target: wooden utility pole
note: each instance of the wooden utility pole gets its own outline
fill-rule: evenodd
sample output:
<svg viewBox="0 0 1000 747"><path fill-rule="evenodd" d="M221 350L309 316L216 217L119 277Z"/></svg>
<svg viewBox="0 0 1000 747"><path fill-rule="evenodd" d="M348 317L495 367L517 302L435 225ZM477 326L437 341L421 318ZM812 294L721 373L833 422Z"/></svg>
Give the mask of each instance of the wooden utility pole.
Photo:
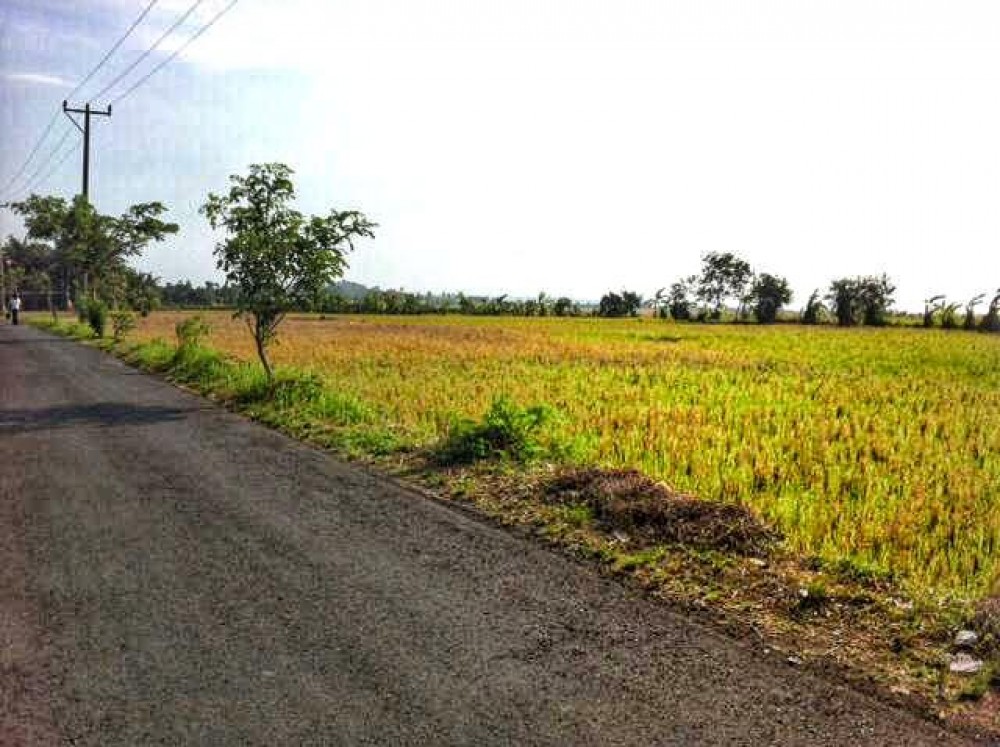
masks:
<svg viewBox="0 0 1000 747"><path fill-rule="evenodd" d="M112 112L110 104L105 111L92 109L89 101L83 109L68 108L68 102L64 100L63 105L63 111L83 135L83 156L82 195L85 199L89 199L90 145L90 135L91 115L111 117ZM83 127L70 115L74 113L84 115L84 123Z"/></svg>

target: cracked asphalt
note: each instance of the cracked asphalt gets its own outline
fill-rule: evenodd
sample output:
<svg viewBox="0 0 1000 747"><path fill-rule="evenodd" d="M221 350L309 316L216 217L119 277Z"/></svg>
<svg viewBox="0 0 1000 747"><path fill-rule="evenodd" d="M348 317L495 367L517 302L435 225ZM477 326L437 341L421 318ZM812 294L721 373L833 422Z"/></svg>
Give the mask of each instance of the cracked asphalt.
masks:
<svg viewBox="0 0 1000 747"><path fill-rule="evenodd" d="M730 639L542 547L254 424L91 349L23 327L1 326L0 345L0 745L139 745L947 745L967 742L904 711L786 664L748 643Z"/></svg>

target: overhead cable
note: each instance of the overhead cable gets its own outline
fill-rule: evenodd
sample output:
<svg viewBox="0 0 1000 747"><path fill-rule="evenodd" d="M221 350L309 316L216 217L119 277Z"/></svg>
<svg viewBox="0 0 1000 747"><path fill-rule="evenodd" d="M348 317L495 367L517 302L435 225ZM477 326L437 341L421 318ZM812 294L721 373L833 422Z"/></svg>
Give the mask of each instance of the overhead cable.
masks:
<svg viewBox="0 0 1000 747"><path fill-rule="evenodd" d="M131 64L96 94L91 99L99 99L112 89L123 79L129 74L163 43L164 40L186 21L205 0L196 0L182 16L181 16L147 49Z"/></svg>
<svg viewBox="0 0 1000 747"><path fill-rule="evenodd" d="M179 47L125 91L111 100L110 104L115 105L142 85L163 67L173 60L181 53L192 43L210 28L236 4L239 0L232 0L206 24L190 37Z"/></svg>

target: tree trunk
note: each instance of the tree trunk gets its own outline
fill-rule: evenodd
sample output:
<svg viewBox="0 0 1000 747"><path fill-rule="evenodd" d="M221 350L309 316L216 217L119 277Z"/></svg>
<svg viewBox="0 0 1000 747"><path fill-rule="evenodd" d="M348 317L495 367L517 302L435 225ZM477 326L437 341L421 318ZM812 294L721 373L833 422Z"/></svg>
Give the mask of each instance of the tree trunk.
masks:
<svg viewBox="0 0 1000 747"><path fill-rule="evenodd" d="M269 385L273 385L274 381L274 377L272 369L266 353L266 347L264 341L264 332L259 322L255 323L254 332L254 339L258 355L264 369Z"/></svg>

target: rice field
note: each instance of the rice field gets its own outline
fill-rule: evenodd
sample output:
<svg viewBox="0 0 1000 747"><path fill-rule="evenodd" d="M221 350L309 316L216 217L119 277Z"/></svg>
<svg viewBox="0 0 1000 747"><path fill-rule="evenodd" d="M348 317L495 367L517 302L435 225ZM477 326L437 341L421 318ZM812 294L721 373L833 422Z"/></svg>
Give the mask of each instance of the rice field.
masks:
<svg viewBox="0 0 1000 747"><path fill-rule="evenodd" d="M458 317L320 317L302 315L286 320L272 354L276 364L317 371L337 389L368 404L405 445L423 446L443 438L455 416L480 417L498 394L524 405L546 403L559 413L551 436L573 444L589 464L635 468L701 498L747 504L784 533L790 551L863 570L893 574L911 593L927 598L970 599L990 593L1000 570L1000 386L1000 336L915 329L859 329L686 325L652 320L464 318ZM213 329L207 344L241 359L254 360L252 340L244 324L221 312L206 315ZM131 340L172 339L180 313L162 312L143 320Z"/></svg>

